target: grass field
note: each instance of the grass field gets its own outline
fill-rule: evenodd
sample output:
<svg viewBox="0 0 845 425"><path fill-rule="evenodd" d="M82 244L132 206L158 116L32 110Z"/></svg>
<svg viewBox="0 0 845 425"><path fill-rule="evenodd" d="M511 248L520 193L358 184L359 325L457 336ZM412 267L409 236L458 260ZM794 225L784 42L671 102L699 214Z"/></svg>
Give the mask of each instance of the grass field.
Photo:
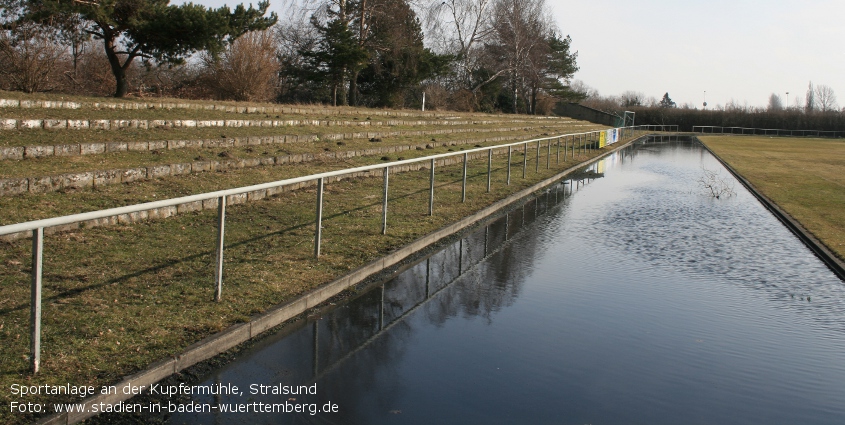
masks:
<svg viewBox="0 0 845 425"><path fill-rule="evenodd" d="M838 139L769 137L764 136L698 136L704 143L748 180L762 193L791 215L842 259L845 260L845 141Z"/></svg>
<svg viewBox="0 0 845 425"><path fill-rule="evenodd" d="M512 185L506 185L506 155L495 156L491 194L486 192L486 160L470 161L467 202L461 203L461 165L445 166L436 169L435 215L428 216L428 170L391 174L388 235L381 235L381 178L355 178L327 185L324 197L322 256L318 262L313 258L315 189L307 188L227 208L223 302L213 302L213 272L216 210L197 211L139 223L73 230L45 237L42 352L42 373L33 376L28 370L29 320L30 240L0 242L0 388L0 405L10 406L10 384L35 384L105 385L115 381L208 336L337 277L446 224L451 223L540 180L601 153L597 150L557 164L552 156L551 169L545 170L545 148L539 173L534 171L535 151L529 150L528 175L521 178L522 155L514 153ZM241 158L289 153L310 154L397 144L433 144L431 148L391 154L252 167L141 180L98 188L0 197L0 222L6 224L260 183L329 170L472 148L474 144L452 146L452 140L490 136L528 139L543 135L581 132L604 127L571 119L484 115L512 131L491 132L497 125L456 125L449 128L473 130L464 134L403 136L372 143L366 140L325 141L220 149L185 148L171 151L106 153L77 157L49 157L0 161L0 176L34 176L142 166L222 156ZM18 146L36 143L62 143L87 137L109 139L108 134L68 130L4 133L1 145ZM125 141L174 139L160 131L112 131ZM0 408L0 423L29 423L34 416L13 413ZM201 129L178 129L178 139L199 139L210 136ZM137 110L97 112L112 119L131 119ZM71 401L72 396L26 398L34 402ZM300 127L293 129L267 129L276 133L291 130L308 135L318 130ZM33 108L16 112L34 117L49 110ZM344 108L341 113L361 117L369 111ZM342 130L322 128L318 131L380 131L348 128ZM93 103L96 99L77 98L73 100ZM477 117L482 114L465 114L457 118ZM423 130L429 127L410 127L401 129ZM18 94L0 97L27 98ZM174 115L191 115L188 110ZM236 119L250 119L247 113Z"/></svg>

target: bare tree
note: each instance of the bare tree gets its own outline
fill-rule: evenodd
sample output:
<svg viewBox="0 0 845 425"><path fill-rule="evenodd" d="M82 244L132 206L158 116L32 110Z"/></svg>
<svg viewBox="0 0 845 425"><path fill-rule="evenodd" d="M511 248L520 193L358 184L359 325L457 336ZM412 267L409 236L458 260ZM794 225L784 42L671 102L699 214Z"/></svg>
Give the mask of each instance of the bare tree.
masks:
<svg viewBox="0 0 845 425"><path fill-rule="evenodd" d="M580 80L575 80L570 84L570 88L574 91L579 92L585 95L585 99L580 102L581 105L602 111L614 113L619 110L619 106L621 103L621 99L616 96L604 96L596 89L586 84ZM657 105L657 101L655 99L655 105Z"/></svg>
<svg viewBox="0 0 845 425"><path fill-rule="evenodd" d="M832 88L826 85L818 85L815 89L815 96L814 94L817 109L824 113L830 111L834 111L838 110L838 106L834 92Z"/></svg>
<svg viewBox="0 0 845 425"><path fill-rule="evenodd" d="M471 87L472 80L471 75L479 60L479 52L478 45L484 42L492 31L490 22L493 0L425 0L422 6L424 10L423 16L428 40L439 53L450 54L455 57L456 72L459 82L467 88Z"/></svg>
<svg viewBox="0 0 845 425"><path fill-rule="evenodd" d="M803 104L803 100L802 95L798 94L792 98L792 102L784 106L788 110L794 110L799 111L801 110L801 106L799 106Z"/></svg>
<svg viewBox="0 0 845 425"><path fill-rule="evenodd" d="M203 55L202 60L208 74L208 83L215 91L215 96L221 99L243 100L269 100L275 97L276 93L277 74L279 70L279 64L271 31L267 30L247 33L230 44L224 52L216 59L208 54Z"/></svg>
<svg viewBox="0 0 845 425"><path fill-rule="evenodd" d="M645 96L642 92L638 92L629 90L622 93L620 96L621 103L620 106L625 107L637 106L641 106L645 104Z"/></svg>
<svg viewBox="0 0 845 425"><path fill-rule="evenodd" d="M48 27L32 23L27 23L20 25L12 26L7 30L0 31L0 75L9 89L28 92L47 91L57 88L61 81L59 68L66 55L65 47L56 42L56 32Z"/></svg>
<svg viewBox="0 0 845 425"><path fill-rule="evenodd" d="M513 111L518 112L518 98L526 96L526 88L530 72L532 53L546 41L551 32L551 20L545 8L545 0L497 0L493 10L493 24L492 40L502 60L502 66L495 76L506 73L510 74L510 82L513 98ZM531 103L526 99L526 105Z"/></svg>
<svg viewBox="0 0 845 425"><path fill-rule="evenodd" d="M319 33L309 19L315 11L315 7L311 7L307 4L301 4L295 1L286 3L279 21L273 28L277 45L277 52L282 61L295 65L303 63L301 51L312 51L319 42Z"/></svg>
<svg viewBox="0 0 845 425"><path fill-rule="evenodd" d="M56 34L60 43L68 47L72 65L72 69L64 73L76 86L80 85L77 76L81 59L93 47L91 41L91 35L86 31L87 25L79 14L69 14L54 26L57 28Z"/></svg>
<svg viewBox="0 0 845 425"><path fill-rule="evenodd" d="M287 99L294 97L299 88L299 82L297 78L291 78L291 72L306 67L307 61L302 52L313 52L317 47L320 41L320 35L316 28L311 22L311 17L315 12L316 6L291 0L283 4L280 19L273 29L276 40L276 49L282 71L280 75L280 96Z"/></svg>
<svg viewBox="0 0 845 425"><path fill-rule="evenodd" d="M722 197L730 197L735 195L733 180L728 176L722 176L719 169L715 171L702 167L703 176L699 178L698 183L714 198L719 199Z"/></svg>
<svg viewBox="0 0 845 425"><path fill-rule="evenodd" d="M576 79L570 83L570 89L576 92L582 93L586 100L597 98L601 95L598 90L586 84L584 81Z"/></svg>

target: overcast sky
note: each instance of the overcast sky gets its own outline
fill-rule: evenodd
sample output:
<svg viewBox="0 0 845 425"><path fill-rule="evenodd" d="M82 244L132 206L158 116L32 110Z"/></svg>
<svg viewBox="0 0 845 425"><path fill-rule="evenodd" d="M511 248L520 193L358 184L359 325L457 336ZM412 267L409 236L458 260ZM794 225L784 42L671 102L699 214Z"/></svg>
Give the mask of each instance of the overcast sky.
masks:
<svg viewBox="0 0 845 425"><path fill-rule="evenodd" d="M723 105L732 100L741 105L766 106L770 95L777 92L784 100L788 91L791 106L797 101L803 102L809 82L826 85L834 89L841 108L845 103L845 0L546 0L562 32L571 36L573 49L577 50L580 69L575 78L598 90L603 95L617 95L630 89L660 99L666 91L678 105L688 103L701 107L705 94L709 106ZM231 6L241 1L193 0L214 8L226 3ZM282 0L271 0L271 10L280 12Z"/></svg>
<svg viewBox="0 0 845 425"><path fill-rule="evenodd" d="M678 105L688 102L701 108L705 90L708 106L723 105L731 100L751 106L766 106L771 93L778 93L783 100L789 91L790 105L794 105L797 95L803 102L809 82L830 86L835 91L840 108L845 101L845 0L627 0L547 0L563 33L571 35L573 48L577 50L580 70L575 76L605 95L617 95L627 90L639 91L659 99L666 91Z"/></svg>

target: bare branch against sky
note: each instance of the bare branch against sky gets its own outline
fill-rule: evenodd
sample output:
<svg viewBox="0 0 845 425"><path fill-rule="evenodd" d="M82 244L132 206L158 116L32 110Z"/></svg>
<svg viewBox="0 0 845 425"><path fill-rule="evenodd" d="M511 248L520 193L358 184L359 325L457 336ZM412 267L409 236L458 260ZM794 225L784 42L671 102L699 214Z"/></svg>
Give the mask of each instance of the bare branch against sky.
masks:
<svg viewBox="0 0 845 425"><path fill-rule="evenodd" d="M845 13L845 2L838 0L780 0L772 1L750 0L715 0L698 2L659 0L624 1L620 0L568 0L549 2L561 33L572 37L572 50L578 52L579 71L575 77L606 95L619 95L630 90L658 97L669 91L678 104L702 105L705 90L708 104L714 106L737 102L766 107L772 92L784 97L784 103L795 105L796 93L803 93L809 80L829 86L834 92L845 93L845 56L830 47L845 38L845 26L840 22ZM295 0L274 0L270 7L284 19L285 6ZM234 2L223 0L197 0L201 5L216 6ZM421 20L425 18L421 8L432 3L426 0L414 0ZM793 99L785 99L788 91Z"/></svg>

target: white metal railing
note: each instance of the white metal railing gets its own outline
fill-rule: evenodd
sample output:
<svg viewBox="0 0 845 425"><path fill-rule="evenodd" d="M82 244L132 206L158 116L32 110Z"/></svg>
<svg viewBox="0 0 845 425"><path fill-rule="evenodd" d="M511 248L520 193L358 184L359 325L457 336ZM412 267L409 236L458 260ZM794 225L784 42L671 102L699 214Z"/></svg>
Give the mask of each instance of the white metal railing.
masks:
<svg viewBox="0 0 845 425"><path fill-rule="evenodd" d="M798 130L774 129L739 127L707 126L693 126L691 132L705 134L725 134L756 135L780 136L789 137L806 137L810 136L819 137L828 137L832 138L845 137L845 131Z"/></svg>
<svg viewBox="0 0 845 425"><path fill-rule="evenodd" d="M604 132L606 140L613 134L618 134L620 139L635 136L638 132L665 131L677 131L677 126L643 125L560 135L461 151L327 172L266 183L127 206L0 226L0 236L15 233L32 231L31 315L31 354L30 361L32 371L37 373L40 367L41 303L44 232L45 228L89 221L201 201L216 199L218 208L215 274L215 301L221 300L223 285L223 259L227 197L306 182L316 181L317 190L316 203L314 257L320 257L323 189L325 179L367 171L383 170L384 181L383 190L382 235L387 233L389 175L391 167L423 162L430 162L430 179L429 216L434 214L434 173L436 160L463 155L462 191L461 201L466 202L467 166L469 154L487 151L487 192L491 191L492 158L494 150L508 148L507 182L509 186L511 177L511 157L515 147L521 147L524 153L522 174L525 179L528 160L528 149L530 144L536 144L536 171L540 168L541 145L546 142L547 151L546 168L550 168L552 145L556 147L557 160L559 164L562 146L565 161L569 152L574 157L578 153L595 149Z"/></svg>

